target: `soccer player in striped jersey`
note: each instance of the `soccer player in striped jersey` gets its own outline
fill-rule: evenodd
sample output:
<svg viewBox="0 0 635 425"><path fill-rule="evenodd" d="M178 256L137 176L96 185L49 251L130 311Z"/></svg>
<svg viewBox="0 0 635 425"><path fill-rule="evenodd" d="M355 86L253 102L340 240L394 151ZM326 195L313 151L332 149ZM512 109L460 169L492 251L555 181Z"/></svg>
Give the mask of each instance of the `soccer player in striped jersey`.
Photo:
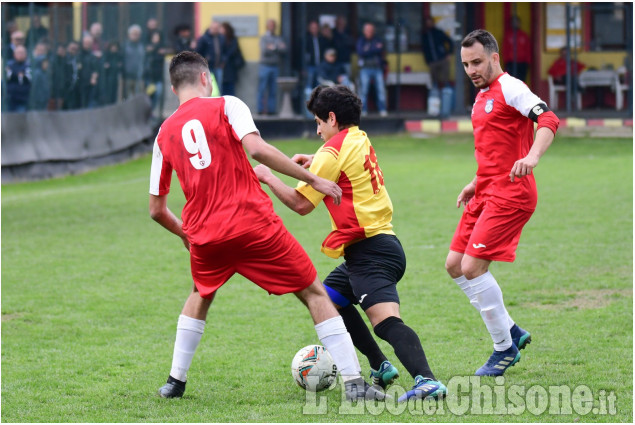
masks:
<svg viewBox="0 0 635 425"><path fill-rule="evenodd" d="M475 178L463 188L457 199L457 207L463 204L465 208L452 240L446 262L446 270L468 297L471 303L479 312L494 343L494 351L486 363L476 371L476 375L499 376L520 360L520 352L531 340L530 333L517 326L505 308L501 290L495 278L489 271L491 261L514 262L517 245L523 228L535 210L537 199L536 183L532 171L552 142L559 124L558 118L541 99L529 90L525 83L504 72L501 67L497 41L489 32L479 29L468 34L462 41L461 57L465 72L479 90L472 109L476 161L478 165ZM534 123L538 124L534 136Z"/></svg>
<svg viewBox="0 0 635 425"><path fill-rule="evenodd" d="M396 355L415 380L414 388L402 396L400 402L412 398L443 397L447 392L446 387L436 379L429 366L419 336L400 319L399 300L396 285L405 272L406 260L402 246L392 229L392 216L393 208L374 149L366 133L359 128L361 112L361 100L345 86L315 87L307 105L317 124L317 132L325 142L315 155L297 155L293 158L319 176L335 182L342 188L342 201L339 206L301 181L295 189L285 184L265 166L259 164L255 169L257 175L285 205L303 216L312 211L323 200L332 220L332 231L322 243L322 252L333 258L344 256L345 261L329 274L324 283L331 298L338 308L357 348L369 359L373 381L384 388L398 376L397 370L387 361L354 305L359 304L369 318L376 335L385 340L394 348Z"/></svg>

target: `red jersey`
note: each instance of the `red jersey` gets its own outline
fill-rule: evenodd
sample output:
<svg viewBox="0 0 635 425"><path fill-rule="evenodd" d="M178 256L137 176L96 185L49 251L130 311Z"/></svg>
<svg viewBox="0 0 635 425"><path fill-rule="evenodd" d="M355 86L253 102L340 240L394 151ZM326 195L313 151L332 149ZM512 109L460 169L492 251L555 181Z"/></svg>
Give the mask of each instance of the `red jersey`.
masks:
<svg viewBox="0 0 635 425"><path fill-rule="evenodd" d="M240 100L232 96L210 98L200 97L185 102L162 124L154 144L150 184L150 193L159 196L169 193L172 174L174 169L187 201L182 212L183 229L192 245L200 245L235 237L272 223L276 217L271 200L262 189L243 148L241 140L247 133L258 132L248 107Z"/></svg>
<svg viewBox="0 0 635 425"><path fill-rule="evenodd" d="M528 154L534 140L534 122L528 117L533 110L535 115L537 105L544 104L541 99L529 90L525 83L503 72L489 87L479 90L471 112L475 143L475 155L478 166L476 191L475 196L495 197L501 205L534 211L537 201L537 192L533 173L510 182L509 174L515 162Z"/></svg>
<svg viewBox="0 0 635 425"><path fill-rule="evenodd" d="M516 50L516 62L521 63L532 63L532 51L534 43L533 43L528 35L523 31L519 29L516 30L516 37L514 41L513 29L510 29L505 32L505 37L503 41L502 52L505 63L509 63L514 61L514 50ZM515 40L516 44L513 44Z"/></svg>

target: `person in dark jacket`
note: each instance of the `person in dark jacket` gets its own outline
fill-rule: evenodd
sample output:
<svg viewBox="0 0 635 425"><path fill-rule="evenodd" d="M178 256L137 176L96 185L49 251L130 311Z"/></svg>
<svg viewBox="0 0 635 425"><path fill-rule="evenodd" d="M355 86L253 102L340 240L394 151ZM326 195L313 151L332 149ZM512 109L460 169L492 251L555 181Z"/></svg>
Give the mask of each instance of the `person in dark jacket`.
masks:
<svg viewBox="0 0 635 425"><path fill-rule="evenodd" d="M100 60L93 52L93 37L86 33L82 38L82 46L79 55L79 79L80 103L80 108L92 108L98 106L98 84L100 73L100 69L101 65Z"/></svg>
<svg viewBox="0 0 635 425"><path fill-rule="evenodd" d="M100 79L101 105L108 105L116 103L119 90L119 79L122 74L123 68L123 58L118 41L111 41L106 45L102 62L102 74Z"/></svg>
<svg viewBox="0 0 635 425"><path fill-rule="evenodd" d="M32 81L29 104L29 110L46 110L51 96L51 86L49 69L48 46L45 42L38 42L35 46L33 56L32 77Z"/></svg>
<svg viewBox="0 0 635 425"><path fill-rule="evenodd" d="M363 34L359 39L356 46L359 61L362 107L362 115L366 115L368 110L368 95L371 81L374 81L376 94L377 107L381 116L387 116L386 101L386 93L384 85L383 68L384 42L375 35L375 26L371 23L366 23L363 27Z"/></svg>
<svg viewBox="0 0 635 425"><path fill-rule="evenodd" d="M165 64L165 56L167 49L164 45L162 36L159 31L154 31L151 36L150 43L146 45L145 62L145 74L146 93L151 98L153 113L156 116L159 112L157 109L160 105L163 94L163 80Z"/></svg>
<svg viewBox="0 0 635 425"><path fill-rule="evenodd" d="M217 22L212 20L209 27L203 35L198 39L195 51L205 58L208 62L210 71L213 71L217 84L221 84L223 80L223 53L222 49L224 44L224 38L220 33L220 24Z"/></svg>
<svg viewBox="0 0 635 425"><path fill-rule="evenodd" d="M347 29L347 21L345 16L338 16L336 19L335 28L333 31L333 43L336 50L337 62L343 64L346 70L347 75L350 80L351 77L351 56L355 49L355 42L353 38L349 33Z"/></svg>
<svg viewBox="0 0 635 425"><path fill-rule="evenodd" d="M180 24L175 27L174 32L175 39L174 46L174 53L177 54L183 51L195 51L196 46L196 42L192 36L192 31L190 26L186 24Z"/></svg>
<svg viewBox="0 0 635 425"><path fill-rule="evenodd" d="M224 38L224 42L223 47L224 57L223 61L224 65L222 86L220 91L224 95L230 95L235 96L235 85L238 80L238 75L240 70L245 64L234 29L229 22L222 22L220 31Z"/></svg>
<svg viewBox="0 0 635 425"><path fill-rule="evenodd" d="M422 34L421 44L423 53L425 60L429 67L433 84L435 87L440 89L444 87L448 84L450 72L450 60L453 49L453 42L445 32L435 27L435 23L433 17L427 17L424 30Z"/></svg>
<svg viewBox="0 0 635 425"><path fill-rule="evenodd" d="M81 101L80 99L79 76L79 70L80 66L78 54L79 52L79 44L75 41L70 41L67 47L66 62L66 70L65 75L66 79L64 84L65 88L63 109L67 110L71 110L80 108Z"/></svg>
<svg viewBox="0 0 635 425"><path fill-rule="evenodd" d="M55 53L52 58L50 67L51 73L51 97L53 100L53 109L58 110L62 109L65 92L65 84L67 77L67 68L66 47L62 44L57 45Z"/></svg>
<svg viewBox="0 0 635 425"><path fill-rule="evenodd" d="M351 83L346 73L346 70L343 64L337 61L336 51L333 47L326 50L323 61L322 61L318 70L318 80L319 84L329 86L338 85L343 85L352 90L354 88Z"/></svg>
<svg viewBox="0 0 635 425"><path fill-rule="evenodd" d="M124 97L129 98L143 91L143 75L145 59L145 49L141 39L142 31L140 25L134 24L128 28L128 39L124 45L123 51L124 67L123 71L124 83Z"/></svg>
<svg viewBox="0 0 635 425"><path fill-rule="evenodd" d="M26 112L28 105L30 92L32 81L31 68L27 58L27 49L23 46L19 45L14 48L13 53L13 59L7 62L5 69L6 77L6 93L8 100L8 111L13 112Z"/></svg>

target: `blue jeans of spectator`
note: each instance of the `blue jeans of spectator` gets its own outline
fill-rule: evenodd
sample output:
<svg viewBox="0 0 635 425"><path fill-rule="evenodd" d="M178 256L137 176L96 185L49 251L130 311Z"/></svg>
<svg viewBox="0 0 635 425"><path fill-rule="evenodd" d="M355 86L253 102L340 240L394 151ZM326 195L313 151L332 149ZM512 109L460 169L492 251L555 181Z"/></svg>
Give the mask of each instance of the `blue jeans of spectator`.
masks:
<svg viewBox="0 0 635 425"><path fill-rule="evenodd" d="M258 114L263 114L265 110L265 102L266 100L266 110L268 114L276 114L277 98L277 80L279 72L278 66L275 66L260 64L259 69L258 96L258 106L257 104ZM265 99L265 91L267 94L267 98Z"/></svg>
<svg viewBox="0 0 635 425"><path fill-rule="evenodd" d="M360 71L361 95L362 105L362 112L368 112L368 95L371 79L375 84L375 89L377 96L376 102L379 111L386 111L386 96L383 75L383 71L379 68L362 68Z"/></svg>

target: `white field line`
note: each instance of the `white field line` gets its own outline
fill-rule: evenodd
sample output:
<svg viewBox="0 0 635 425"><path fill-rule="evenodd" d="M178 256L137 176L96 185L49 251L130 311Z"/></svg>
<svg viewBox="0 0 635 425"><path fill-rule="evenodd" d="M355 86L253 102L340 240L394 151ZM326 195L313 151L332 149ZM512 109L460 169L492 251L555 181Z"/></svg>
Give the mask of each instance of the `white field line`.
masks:
<svg viewBox="0 0 635 425"><path fill-rule="evenodd" d="M98 188L104 189L105 188L112 188L124 185L135 184L144 181L148 182L148 190L149 188L149 177L140 177L138 178L121 181L98 183L67 187L62 187L55 189L47 189L39 191L33 191L28 193L12 196L1 196L2 204L36 199L51 196L74 193L78 192L91 191Z"/></svg>

